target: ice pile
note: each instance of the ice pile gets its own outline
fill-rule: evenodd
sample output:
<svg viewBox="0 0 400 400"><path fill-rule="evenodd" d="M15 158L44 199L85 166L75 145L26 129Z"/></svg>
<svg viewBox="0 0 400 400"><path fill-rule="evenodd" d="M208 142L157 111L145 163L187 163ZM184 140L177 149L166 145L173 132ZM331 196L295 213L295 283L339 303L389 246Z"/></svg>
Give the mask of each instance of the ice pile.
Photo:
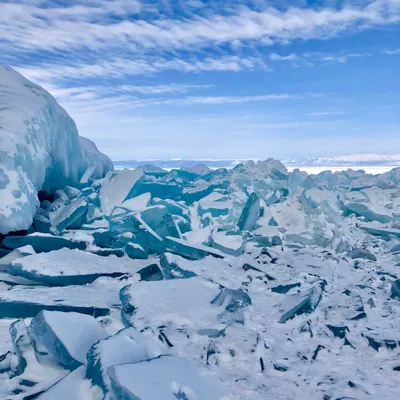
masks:
<svg viewBox="0 0 400 400"><path fill-rule="evenodd" d="M110 173L103 179L88 179L76 187L68 185L56 190L52 197L43 198L26 235L8 235L3 238L0 273L0 397L6 399L187 399L292 399L296 398L329 399L395 399L400 383L400 275L400 169L376 176L354 171L309 175L297 170L289 173L280 162L270 159L263 162L240 164L231 170L221 169L213 171L202 168L166 171L150 166Z"/></svg>
<svg viewBox="0 0 400 400"><path fill-rule="evenodd" d="M42 191L48 195L54 194L55 190L71 185L88 184L90 180L100 178L113 169L110 159L98 151L95 145L89 140L79 136L74 122L63 108L58 105L53 97L41 87L32 83L7 66L0 63L0 234L5 234L11 231L24 230L28 229L39 204L38 193Z"/></svg>

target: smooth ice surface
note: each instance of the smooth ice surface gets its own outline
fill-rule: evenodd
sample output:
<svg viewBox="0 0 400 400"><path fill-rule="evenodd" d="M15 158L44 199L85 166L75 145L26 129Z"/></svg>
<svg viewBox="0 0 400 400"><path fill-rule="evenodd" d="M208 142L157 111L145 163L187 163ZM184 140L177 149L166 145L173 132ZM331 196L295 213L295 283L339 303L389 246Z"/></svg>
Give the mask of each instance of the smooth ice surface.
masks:
<svg viewBox="0 0 400 400"><path fill-rule="evenodd" d="M72 370L76 368L81 364L86 364L86 355L92 345L102 339L106 338L106 333L98 322L91 316L73 312L41 311L31 322L29 328L29 334L34 343L39 360L43 359L49 362L54 362L64 368Z"/></svg>
<svg viewBox="0 0 400 400"><path fill-rule="evenodd" d="M59 106L51 95L39 86L32 83L7 66L0 64L0 128L2 132L0 138L0 233L5 234L11 231L29 229L39 202L37 195L40 190L52 192L67 185L77 185L88 167L95 167L94 177L103 177L107 171L112 170L113 166L109 158L98 151L95 145L87 139L79 137L76 125L64 109Z"/></svg>
<svg viewBox="0 0 400 400"><path fill-rule="evenodd" d="M100 191L100 197L101 207L103 211L106 215L110 215L115 206L121 206L124 201L127 200L127 197L135 183L143 176L143 172L139 170L133 170L125 169L115 174L109 179L104 184ZM131 201L135 204L135 200ZM128 201L128 209L130 203Z"/></svg>
<svg viewBox="0 0 400 400"><path fill-rule="evenodd" d="M214 376L206 371L198 369L195 363L191 361L174 357L164 356L150 361L133 364L128 364L116 366L109 369L109 373L111 380L117 399L125 399L132 400L136 399L145 400L152 400L156 399L171 400L181 399L194 400L221 400L225 396L227 392L220 381Z"/></svg>

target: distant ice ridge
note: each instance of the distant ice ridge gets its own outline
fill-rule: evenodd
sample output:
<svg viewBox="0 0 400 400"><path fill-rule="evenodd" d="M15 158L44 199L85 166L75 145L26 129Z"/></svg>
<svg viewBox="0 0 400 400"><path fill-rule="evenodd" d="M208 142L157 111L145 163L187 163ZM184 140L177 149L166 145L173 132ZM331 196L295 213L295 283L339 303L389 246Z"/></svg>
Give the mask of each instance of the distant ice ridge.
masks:
<svg viewBox="0 0 400 400"><path fill-rule="evenodd" d="M42 190L51 193L68 185L77 186L82 178L100 178L113 168L111 160L106 156L98 151L94 143L87 139L79 136L75 123L63 108L59 106L53 97L41 87L32 83L8 66L0 64L0 233L5 234L11 231L28 229L32 222L36 209L39 205L38 192Z"/></svg>
<svg viewBox="0 0 400 400"><path fill-rule="evenodd" d="M304 158L300 159L288 159L282 161L288 166L326 166L324 167L335 166L382 166L386 165L393 166L400 166L400 154L387 155L371 154L355 154L351 155L332 157Z"/></svg>

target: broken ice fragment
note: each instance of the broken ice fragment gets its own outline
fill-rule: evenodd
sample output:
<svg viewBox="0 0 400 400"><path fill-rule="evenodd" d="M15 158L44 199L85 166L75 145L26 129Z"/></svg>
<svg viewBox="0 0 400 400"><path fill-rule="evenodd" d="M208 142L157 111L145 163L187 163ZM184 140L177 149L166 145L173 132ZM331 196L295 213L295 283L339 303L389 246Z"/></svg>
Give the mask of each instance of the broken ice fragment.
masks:
<svg viewBox="0 0 400 400"><path fill-rule="evenodd" d="M257 220L260 216L260 198L256 193L252 193L249 197L246 203L238 222L238 227L243 231L250 231L254 229Z"/></svg>
<svg viewBox="0 0 400 400"><path fill-rule="evenodd" d="M173 262L169 262L167 256L163 255L160 260L160 266L161 264L162 272L163 276L167 279L186 278L190 278L196 276L194 272L186 270L180 267L177 262L171 261Z"/></svg>
<svg viewBox="0 0 400 400"><path fill-rule="evenodd" d="M242 310L251 303L250 297L245 293L241 291L222 288L218 285L199 277L194 277L186 279L177 279L154 282L140 282L126 287L121 290L120 296L122 304L122 316L124 321L140 330L150 328L158 335L158 330L161 326L169 329L180 330L198 331L202 329L224 327L239 320L242 322ZM148 301L149 297L153 301Z"/></svg>
<svg viewBox="0 0 400 400"><path fill-rule="evenodd" d="M139 244L133 243L127 243L125 247L125 252L128 256L129 257L133 259L144 259L148 258L148 255L146 251Z"/></svg>
<svg viewBox="0 0 400 400"><path fill-rule="evenodd" d="M307 291L299 294L289 296L290 300L286 306L286 310L281 317L279 322L284 323L293 318L297 315L310 313L315 310L319 303L322 297L323 292L327 283L324 279L323 281L313 287Z"/></svg>
<svg viewBox="0 0 400 400"><path fill-rule="evenodd" d="M158 358L133 364L126 364L110 367L107 372L110 378L114 394L116 398L121 400L126 399L155 400L153 399L173 400L180 399L185 400L220 400L227 393L221 382L214 376L204 371L200 370L194 362L185 359L169 356L162 356Z"/></svg>
<svg viewBox="0 0 400 400"><path fill-rule="evenodd" d="M57 231L60 232L69 227L79 227L73 225L80 221L79 228L84 222L83 218L87 211L88 203L84 198L77 198L72 200L70 204L66 205L55 212L50 214L50 219L52 226L54 226Z"/></svg>
<svg viewBox="0 0 400 400"><path fill-rule="evenodd" d="M242 235L236 234L233 232L228 232L220 231L218 232L213 232L212 235L212 244L211 242L212 247L224 253L235 256L240 256L243 252L245 247L245 243L243 239Z"/></svg>
<svg viewBox="0 0 400 400"><path fill-rule="evenodd" d="M209 255L216 257L223 258L225 255L218 250L202 245L198 244L190 243L184 240L171 237L165 237L165 243L168 250L169 251L190 259L196 260L201 259Z"/></svg>
<svg viewBox="0 0 400 400"><path fill-rule="evenodd" d="M124 258L118 258L114 256L105 257L78 250L65 249L28 256L24 258L15 260L11 264L9 268L11 273L36 281L55 286L78 285L84 285L92 282L101 276L117 277L131 273L135 273L146 266L147 262L135 261Z"/></svg>
<svg viewBox="0 0 400 400"><path fill-rule="evenodd" d="M134 170L124 169L111 177L105 182L103 186L100 190L100 197L101 207L103 211L106 215L110 215L115 206L119 206L126 200L128 195L132 188L138 180L144 176L143 172L141 170L137 169Z"/></svg>
<svg viewBox="0 0 400 400"><path fill-rule="evenodd" d="M73 370L81 365L86 363L86 355L88 351L93 344L106 337L106 334L100 324L91 316L74 312L41 311L32 321L28 329L29 335L34 343L37 357L42 362L58 365L66 369Z"/></svg>
<svg viewBox="0 0 400 400"><path fill-rule="evenodd" d="M391 291L391 297L394 299L400 299L400 279L398 279L392 282Z"/></svg>
<svg viewBox="0 0 400 400"><path fill-rule="evenodd" d="M21 375L25 370L30 359L32 359L33 349L31 341L29 336L27 330L24 320L17 320L10 325L10 334L13 345L14 351L16 355L18 360L17 365L13 369L14 375Z"/></svg>
<svg viewBox="0 0 400 400"><path fill-rule="evenodd" d="M110 379L107 373L107 369L112 366L129 363L135 363L148 360L157 357L161 354L159 344L151 339L142 335L136 330L132 328L128 328L120 331L113 336L100 341L92 346L87 355L87 363L86 378L91 380L93 384L99 386L106 393L111 390L111 386Z"/></svg>
<svg viewBox="0 0 400 400"><path fill-rule="evenodd" d="M77 249L83 250L86 249L87 243L83 241L79 240L71 240L64 237L56 236L49 234L38 233L35 233L24 236L10 236L6 237L3 241L3 245L12 249L15 249L22 246L31 245L37 253L45 252L49 252L54 250L58 250L62 248Z"/></svg>
<svg viewBox="0 0 400 400"><path fill-rule="evenodd" d="M346 204L346 205L348 212L349 213L353 213L357 215L365 218L369 221L377 221L383 223L387 223L392 222L393 218L389 213L385 214L380 214L375 212L371 209L369 208L367 204L355 203L350 203Z"/></svg>
<svg viewBox="0 0 400 400"><path fill-rule="evenodd" d="M292 288L299 287L301 286L301 283L297 282L296 283L284 285L279 285L271 288L271 291L277 293L281 294L285 294L289 292Z"/></svg>
<svg viewBox="0 0 400 400"><path fill-rule="evenodd" d="M353 259L359 259L357 258L366 259L372 261L377 261L377 257L367 250L358 248L357 248L355 249L354 249L349 252L349 256Z"/></svg>
<svg viewBox="0 0 400 400"><path fill-rule="evenodd" d="M116 280L107 280L104 282L97 280L93 284L82 286L54 287L49 287L37 286L33 291L31 286L15 286L6 291L0 292L0 318L22 318L35 317L41 310L60 311L73 311L94 316L103 316L108 314L112 305L118 304L118 291L122 284Z"/></svg>
<svg viewBox="0 0 400 400"><path fill-rule="evenodd" d="M12 261L29 255L36 254L35 251L32 246L28 245L25 246L17 248L9 253L5 256L1 258L0 259L0 271L8 271L8 268Z"/></svg>

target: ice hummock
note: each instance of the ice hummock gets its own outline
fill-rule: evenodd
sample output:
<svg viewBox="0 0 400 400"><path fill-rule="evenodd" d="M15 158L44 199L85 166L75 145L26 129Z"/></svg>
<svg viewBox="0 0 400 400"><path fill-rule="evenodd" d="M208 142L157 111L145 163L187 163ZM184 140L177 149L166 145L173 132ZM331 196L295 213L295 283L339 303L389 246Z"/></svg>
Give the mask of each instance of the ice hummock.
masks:
<svg viewBox="0 0 400 400"><path fill-rule="evenodd" d="M36 209L39 205L38 191L53 193L58 189L68 185L77 186L89 167L95 168L92 178L101 178L114 167L108 157L98 151L95 145L88 139L79 137L75 123L64 109L60 107L52 96L42 88L26 79L6 65L0 64L0 148L0 233L5 234L11 231L27 230L32 223Z"/></svg>

